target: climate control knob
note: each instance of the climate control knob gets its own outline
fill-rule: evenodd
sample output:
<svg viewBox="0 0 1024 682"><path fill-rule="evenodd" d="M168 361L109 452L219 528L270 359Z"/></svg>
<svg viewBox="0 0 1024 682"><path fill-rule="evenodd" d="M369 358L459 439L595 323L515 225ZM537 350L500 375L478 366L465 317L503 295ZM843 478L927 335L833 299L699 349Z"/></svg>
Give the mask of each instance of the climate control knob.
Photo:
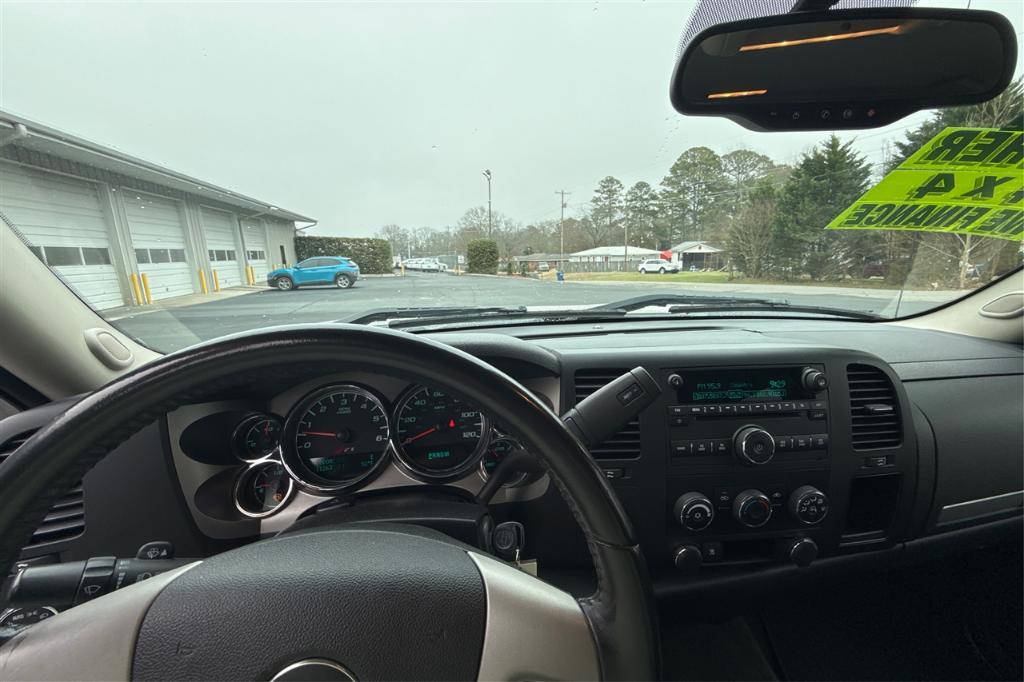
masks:
<svg viewBox="0 0 1024 682"><path fill-rule="evenodd" d="M803 388L810 393L818 393L825 390L829 384L827 375L821 371L811 367L807 367L802 370L801 377L801 383Z"/></svg>
<svg viewBox="0 0 1024 682"><path fill-rule="evenodd" d="M735 433L733 445L736 456L742 463L753 466L764 464L768 462L773 458L775 450L775 443L772 435L759 426L748 425L741 428Z"/></svg>
<svg viewBox="0 0 1024 682"><path fill-rule="evenodd" d="M708 527L714 518L714 507L708 498L699 492L689 492L680 496L674 506L674 515L679 524L691 531L699 531Z"/></svg>
<svg viewBox="0 0 1024 682"><path fill-rule="evenodd" d="M733 514L736 520L747 527L756 528L765 525L772 516L772 509L770 499L759 490L749 489L738 494L735 498L733 504Z"/></svg>
<svg viewBox="0 0 1024 682"><path fill-rule="evenodd" d="M806 525L814 525L820 523L828 513L829 507L828 498L823 492L812 486L806 485L797 489L790 495L787 506L790 513L795 519Z"/></svg>

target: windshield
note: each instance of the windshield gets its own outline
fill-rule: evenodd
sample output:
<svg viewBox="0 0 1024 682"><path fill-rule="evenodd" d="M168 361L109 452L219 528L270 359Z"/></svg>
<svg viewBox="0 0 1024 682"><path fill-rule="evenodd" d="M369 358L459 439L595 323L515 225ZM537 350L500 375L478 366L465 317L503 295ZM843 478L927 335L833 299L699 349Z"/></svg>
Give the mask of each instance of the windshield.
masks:
<svg viewBox="0 0 1024 682"><path fill-rule="evenodd" d="M914 114L886 128L840 133L756 133L725 119L682 117L671 109L666 89L681 35L696 3L593 3L187 3L4 3L0 13L0 230L11 230L83 301L121 330L156 350L169 351L225 334L280 324L347 321L409 327L649 316L672 318L748 316L893 319L941 306L1021 266L1020 211L996 237L967 233L916 214L897 229L872 229L873 212L857 201L948 128L1021 130L1021 68L1006 93L986 104ZM1022 35L1019 2L973 2L972 8L1003 11ZM1020 203L1020 179L999 189L1005 201Z"/></svg>

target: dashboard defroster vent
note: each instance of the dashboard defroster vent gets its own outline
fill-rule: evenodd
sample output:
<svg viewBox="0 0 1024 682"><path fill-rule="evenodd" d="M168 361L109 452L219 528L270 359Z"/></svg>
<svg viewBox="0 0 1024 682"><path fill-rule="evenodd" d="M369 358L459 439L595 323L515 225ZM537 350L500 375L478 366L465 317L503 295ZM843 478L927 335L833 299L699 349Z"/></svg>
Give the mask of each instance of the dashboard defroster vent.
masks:
<svg viewBox="0 0 1024 682"><path fill-rule="evenodd" d="M23 547L23 552L28 552L56 542L71 540L83 534L85 529L85 508L82 482L80 481L55 503L43 521L33 534L29 544ZM0 465L35 432L29 431L20 434L0 444Z"/></svg>
<svg viewBox="0 0 1024 682"><path fill-rule="evenodd" d="M851 436L853 447L857 450L868 450L897 447L901 444L901 428L898 399L894 387L886 374L876 367L858 364L852 364L847 367L852 427Z"/></svg>
<svg viewBox="0 0 1024 682"><path fill-rule="evenodd" d="M629 422L613 436L602 443L590 449L592 455L596 460L631 459L639 458L641 453L641 440L639 416ZM575 372L574 383L575 405L590 395L628 371L628 369L600 368L598 369L582 369Z"/></svg>

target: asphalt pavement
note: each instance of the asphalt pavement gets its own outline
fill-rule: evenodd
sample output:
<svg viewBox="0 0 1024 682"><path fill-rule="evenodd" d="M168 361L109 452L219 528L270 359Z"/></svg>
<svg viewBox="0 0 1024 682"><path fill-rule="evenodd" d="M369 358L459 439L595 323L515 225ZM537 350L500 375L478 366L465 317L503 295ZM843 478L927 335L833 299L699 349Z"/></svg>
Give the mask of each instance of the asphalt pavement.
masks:
<svg viewBox="0 0 1024 682"><path fill-rule="evenodd" d="M200 303L143 309L116 319L113 324L158 351L168 351L227 334L285 324L336 321L371 309L404 307L471 306L543 306L549 308L598 305L657 292L700 295L723 295L741 298L770 298L796 305L821 306L892 315L899 292L884 290L828 288L822 287L661 283L653 275L650 281L614 283L551 282L526 278L422 273L410 273L403 277L366 277L353 288L344 290L333 287L306 287L286 292L266 289ZM908 314L930 307L951 296L946 292L907 292L900 304L900 314Z"/></svg>

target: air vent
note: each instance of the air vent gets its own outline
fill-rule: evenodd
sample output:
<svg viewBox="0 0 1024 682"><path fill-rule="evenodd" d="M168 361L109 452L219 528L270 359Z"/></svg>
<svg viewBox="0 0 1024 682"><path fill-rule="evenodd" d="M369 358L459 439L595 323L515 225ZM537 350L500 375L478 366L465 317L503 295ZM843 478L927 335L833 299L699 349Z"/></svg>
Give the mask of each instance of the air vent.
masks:
<svg viewBox="0 0 1024 682"><path fill-rule="evenodd" d="M901 444L901 430L898 400L893 386L887 375L878 368L866 365L848 365L847 374L850 396L852 427L851 437L854 450L868 450L897 447Z"/></svg>
<svg viewBox="0 0 1024 682"><path fill-rule="evenodd" d="M78 482L71 490L57 501L33 535L28 545L23 548L23 552L28 552L56 542L71 540L83 534L85 527L85 516L84 497L82 483ZM0 465L34 433L26 432L13 437L0 445Z"/></svg>
<svg viewBox="0 0 1024 682"><path fill-rule="evenodd" d="M590 449L592 456L598 460L621 459L631 459L640 457L641 450L639 417L629 422L613 436L602 443ZM590 395L628 371L627 369L586 369L577 371L575 375L575 400L577 404Z"/></svg>

